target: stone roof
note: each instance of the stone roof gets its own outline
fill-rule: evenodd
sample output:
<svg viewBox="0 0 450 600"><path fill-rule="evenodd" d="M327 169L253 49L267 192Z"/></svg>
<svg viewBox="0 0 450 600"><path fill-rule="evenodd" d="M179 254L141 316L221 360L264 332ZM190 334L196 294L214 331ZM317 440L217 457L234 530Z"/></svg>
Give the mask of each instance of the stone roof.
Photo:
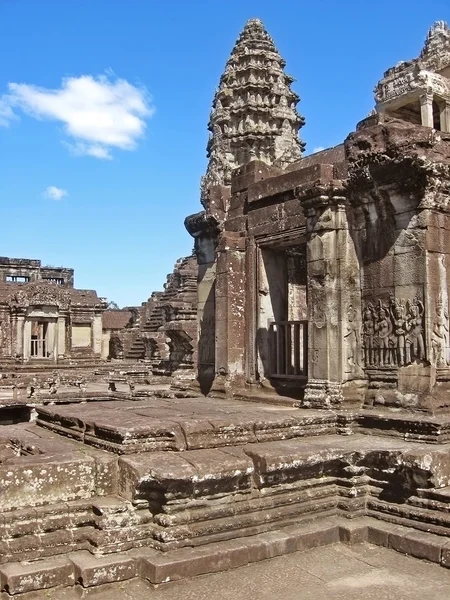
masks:
<svg viewBox="0 0 450 600"><path fill-rule="evenodd" d="M65 306L73 305L90 307L97 306L102 309L104 303L94 290L86 290L76 289L58 285L54 283L39 280L35 282L25 283L8 283L0 282L0 304L8 304L12 306L54 305Z"/></svg>
<svg viewBox="0 0 450 600"><path fill-rule="evenodd" d="M255 159L282 167L299 159L304 146L298 136L299 129L305 122L296 109L300 97L290 88L294 79L284 72L285 63L259 18L247 22L232 51L215 95L208 129L211 133L207 148L209 162L206 174L202 181L202 204L208 206L208 188L213 185L230 185L232 171L237 168Z"/></svg>
<svg viewBox="0 0 450 600"><path fill-rule="evenodd" d="M321 164L335 165L346 162L344 143L339 145L323 150L304 157L294 163L287 168L286 171L292 171L306 168L314 165Z"/></svg>
<svg viewBox="0 0 450 600"><path fill-rule="evenodd" d="M102 318L102 323L103 329L123 329L129 322L132 316L132 312L128 310L108 310L103 313Z"/></svg>

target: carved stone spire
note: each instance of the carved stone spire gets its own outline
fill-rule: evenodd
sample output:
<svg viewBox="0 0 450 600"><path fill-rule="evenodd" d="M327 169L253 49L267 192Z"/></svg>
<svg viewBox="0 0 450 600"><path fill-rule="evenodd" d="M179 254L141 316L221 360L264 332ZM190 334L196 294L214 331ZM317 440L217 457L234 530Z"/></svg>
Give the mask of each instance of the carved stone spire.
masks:
<svg viewBox="0 0 450 600"><path fill-rule="evenodd" d="M210 137L207 148L209 162L206 174L202 181L202 202L205 207L208 203L208 188L213 185L229 185L232 171L250 161L256 159L283 167L300 158L304 147L298 136L298 131L304 124L304 120L295 109L300 97L290 89L294 79L284 72L285 62L277 51L273 41L259 19L252 19L247 22L232 51L214 98L209 124Z"/></svg>
<svg viewBox="0 0 450 600"><path fill-rule="evenodd" d="M430 29L427 36L424 47L421 53L421 58L425 58L433 54L442 52L445 49L450 50L450 29L448 25L445 21L436 21Z"/></svg>

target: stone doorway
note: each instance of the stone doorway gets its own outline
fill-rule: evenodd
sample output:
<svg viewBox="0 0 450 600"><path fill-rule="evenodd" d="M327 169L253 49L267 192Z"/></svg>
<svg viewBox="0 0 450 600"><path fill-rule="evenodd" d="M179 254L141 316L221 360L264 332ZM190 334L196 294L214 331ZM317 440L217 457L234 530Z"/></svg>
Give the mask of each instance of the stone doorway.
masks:
<svg viewBox="0 0 450 600"><path fill-rule="evenodd" d="M54 359L54 323L49 320L36 320L34 319L29 321L30 325L29 354L30 359Z"/></svg>
<svg viewBox="0 0 450 600"><path fill-rule="evenodd" d="M284 387L303 387L307 380L307 333L308 329L307 312L306 265L306 244L286 246L265 246L259 248L258 273L257 348L257 372L260 379L269 379L275 388Z"/></svg>

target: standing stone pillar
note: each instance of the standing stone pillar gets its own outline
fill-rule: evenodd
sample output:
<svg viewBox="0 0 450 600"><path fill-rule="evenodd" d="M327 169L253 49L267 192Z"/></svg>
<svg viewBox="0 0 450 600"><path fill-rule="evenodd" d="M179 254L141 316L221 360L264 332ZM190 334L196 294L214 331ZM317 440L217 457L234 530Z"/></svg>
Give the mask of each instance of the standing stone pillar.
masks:
<svg viewBox="0 0 450 600"><path fill-rule="evenodd" d="M95 315L93 320L92 327L92 349L95 354L101 355L102 347L102 317L101 313Z"/></svg>
<svg viewBox="0 0 450 600"><path fill-rule="evenodd" d="M444 132L449 133L450 131L450 103L446 101L441 105L440 114L440 123L441 131Z"/></svg>
<svg viewBox="0 0 450 600"><path fill-rule="evenodd" d="M359 277L359 265L347 218L347 197L340 181L327 185L306 186L297 189L297 194L301 201L307 218L307 276L308 298L308 381L304 398L304 406L320 408L361 405L364 397L363 371L361 367L361 299Z"/></svg>
<svg viewBox="0 0 450 600"><path fill-rule="evenodd" d="M24 323L24 338L23 347L24 351L23 356L24 360L27 361L30 359L31 343L31 324L32 326L31 320L26 319Z"/></svg>
<svg viewBox="0 0 450 600"><path fill-rule="evenodd" d="M50 321L47 326L47 330L46 351L48 357L55 361L57 357L55 350L56 346L56 337L55 333L56 325L56 321Z"/></svg>
<svg viewBox="0 0 450 600"><path fill-rule="evenodd" d="M217 251L216 312L216 336L215 345L217 380L217 384L223 384L224 390L242 388L245 384L245 352L246 332L245 313L246 267L245 238L234 232L225 232L221 235Z"/></svg>
<svg viewBox="0 0 450 600"><path fill-rule="evenodd" d="M23 358L24 354L24 330L25 316L22 314L17 314L16 317L16 343L15 354L17 358Z"/></svg>
<svg viewBox="0 0 450 600"><path fill-rule="evenodd" d="M423 126L432 128L434 126L433 111L433 94L424 94L420 96L421 116L421 122Z"/></svg>
<svg viewBox="0 0 450 600"><path fill-rule="evenodd" d="M59 316L57 322L57 353L58 359L63 359L66 351L66 320L64 316Z"/></svg>
<svg viewBox="0 0 450 600"><path fill-rule="evenodd" d="M197 312L198 330L197 377L202 393L208 394L214 381L216 371L215 348L215 321L216 315L215 296L216 274L216 249L218 233L218 223L214 217L203 212L185 218L185 227L195 240L195 249L198 265L198 284L197 291L198 297Z"/></svg>

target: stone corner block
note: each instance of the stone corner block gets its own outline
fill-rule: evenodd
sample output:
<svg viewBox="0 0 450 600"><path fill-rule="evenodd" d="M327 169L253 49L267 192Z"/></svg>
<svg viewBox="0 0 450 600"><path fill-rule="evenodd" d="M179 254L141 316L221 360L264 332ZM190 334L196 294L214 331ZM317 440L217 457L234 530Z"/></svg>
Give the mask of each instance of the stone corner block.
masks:
<svg viewBox="0 0 450 600"><path fill-rule="evenodd" d="M137 576L137 564L133 557L129 555L119 554L96 556L87 551L83 551L70 554L69 558L74 567L76 579L83 587L90 587L108 583L118 582L133 578Z"/></svg>
<svg viewBox="0 0 450 600"><path fill-rule="evenodd" d="M13 595L60 586L72 586L75 582L75 576L74 567L71 561L64 557L54 557L54 558L28 563L10 563L1 566L0 571L1 590Z"/></svg>

